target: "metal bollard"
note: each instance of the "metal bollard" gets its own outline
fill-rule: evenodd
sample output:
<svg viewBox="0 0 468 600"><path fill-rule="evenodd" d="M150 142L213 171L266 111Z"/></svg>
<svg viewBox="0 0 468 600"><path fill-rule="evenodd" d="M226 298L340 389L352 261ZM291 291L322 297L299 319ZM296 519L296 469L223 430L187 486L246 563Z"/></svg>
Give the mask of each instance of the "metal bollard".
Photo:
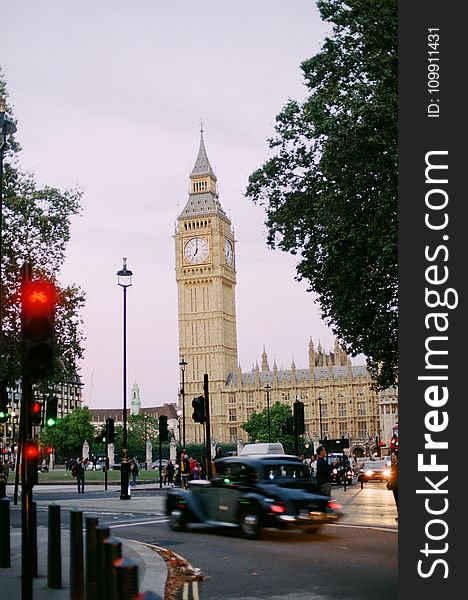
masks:
<svg viewBox="0 0 468 600"><path fill-rule="evenodd" d="M49 509L48 516L48 571L47 584L49 588L57 589L62 587L61 566L61 540L60 517L60 506L56 504L52 504L47 508Z"/></svg>
<svg viewBox="0 0 468 600"><path fill-rule="evenodd" d="M31 501L30 506L31 506L30 517L30 538L31 542L32 576L34 577L38 577L37 544L37 505L35 501Z"/></svg>
<svg viewBox="0 0 468 600"><path fill-rule="evenodd" d="M95 529L98 524L98 518L96 517L86 516L85 520L86 522L86 572L86 600L97 600L96 593L97 579L96 560L96 538Z"/></svg>
<svg viewBox="0 0 468 600"><path fill-rule="evenodd" d="M78 509L71 509L70 512L70 600L84 600L84 573L83 550L83 519L82 511Z"/></svg>
<svg viewBox="0 0 468 600"><path fill-rule="evenodd" d="M0 499L0 568L8 568L12 565L10 561L11 555L10 532L10 503L9 498L5 497Z"/></svg>
<svg viewBox="0 0 468 600"><path fill-rule="evenodd" d="M110 533L110 528L106 525L98 525L95 527L96 543L96 563L97 573L96 580L97 584L96 589L98 600L102 599L104 595L104 567L105 569L104 552L105 547L103 543L105 539L109 537Z"/></svg>
<svg viewBox="0 0 468 600"><path fill-rule="evenodd" d="M134 596L138 594L138 564L133 560L126 558L122 558L114 561L114 566L116 570L117 592L117 600L133 600Z"/></svg>
<svg viewBox="0 0 468 600"><path fill-rule="evenodd" d="M104 547L104 600L117 600L117 595L116 572L112 562L122 557L122 545L118 538L110 536L103 541Z"/></svg>

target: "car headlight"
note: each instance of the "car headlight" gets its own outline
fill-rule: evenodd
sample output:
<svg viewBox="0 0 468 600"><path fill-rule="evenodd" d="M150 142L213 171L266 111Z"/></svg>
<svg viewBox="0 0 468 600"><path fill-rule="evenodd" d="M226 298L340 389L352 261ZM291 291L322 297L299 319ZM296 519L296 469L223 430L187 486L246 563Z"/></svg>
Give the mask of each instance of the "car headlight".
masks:
<svg viewBox="0 0 468 600"><path fill-rule="evenodd" d="M390 476L391 471L389 470L391 469L385 469L383 472L384 475L388 477L389 476Z"/></svg>
<svg viewBox="0 0 468 600"><path fill-rule="evenodd" d="M374 473L374 471L370 469L368 470L364 473L368 476L372 476Z"/></svg>

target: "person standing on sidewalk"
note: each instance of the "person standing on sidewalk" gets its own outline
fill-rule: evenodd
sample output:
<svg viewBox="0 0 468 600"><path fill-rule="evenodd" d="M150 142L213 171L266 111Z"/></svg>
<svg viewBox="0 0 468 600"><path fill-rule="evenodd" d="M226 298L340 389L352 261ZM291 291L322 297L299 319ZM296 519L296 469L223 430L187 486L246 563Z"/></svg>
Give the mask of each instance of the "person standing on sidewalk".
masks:
<svg viewBox="0 0 468 600"><path fill-rule="evenodd" d="M398 454L396 451L392 454L390 470L390 475L387 484L387 488L393 492L395 503L398 512Z"/></svg>
<svg viewBox="0 0 468 600"><path fill-rule="evenodd" d="M78 493L84 494L85 476L85 470L82 459L77 459L76 464L75 462L74 468L76 473L76 477Z"/></svg>
<svg viewBox="0 0 468 600"><path fill-rule="evenodd" d="M131 487L135 487L137 483L137 477L139 473L139 469L137 459L133 458L131 462L130 470L132 477Z"/></svg>
<svg viewBox="0 0 468 600"><path fill-rule="evenodd" d="M324 446L319 446L317 449L317 463L316 480L320 487L322 493L327 496L331 496L331 474L338 461L339 460L335 459L332 464L328 464L326 457L326 450Z"/></svg>

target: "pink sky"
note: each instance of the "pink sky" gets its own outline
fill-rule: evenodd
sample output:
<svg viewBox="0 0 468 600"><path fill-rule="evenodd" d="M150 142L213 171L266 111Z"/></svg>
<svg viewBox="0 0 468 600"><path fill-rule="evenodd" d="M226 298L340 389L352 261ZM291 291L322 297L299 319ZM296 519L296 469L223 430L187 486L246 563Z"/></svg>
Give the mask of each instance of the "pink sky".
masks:
<svg viewBox="0 0 468 600"><path fill-rule="evenodd" d="M34 171L39 182L63 188L77 186L83 188L83 216L74 219L62 281L80 284L88 295L85 312L86 356L81 369L85 402L94 407L114 407L122 403L122 292L115 277L125 255L135 278L127 294L127 377L130 395L132 383L138 382L143 407L176 401L179 384L177 302L173 233L176 219L187 199L189 175L198 151L200 117L204 123L206 150L218 179L221 204L232 220L237 242L237 324L239 360L244 372L252 368L265 346L271 362L288 369L293 358L298 369L307 367L309 336L331 351L334 337L322 321L305 283L295 283L295 257L267 249L264 211L243 196L249 174L268 158L267 137L272 136L275 117L289 98L301 99L306 95L299 64L319 50L329 26L319 20L314 1L294 0L179 1L171 2L106 0L65 3L60 0L19 0L2 15L1 62L18 125L17 137L23 148L20 158L23 168Z"/></svg>

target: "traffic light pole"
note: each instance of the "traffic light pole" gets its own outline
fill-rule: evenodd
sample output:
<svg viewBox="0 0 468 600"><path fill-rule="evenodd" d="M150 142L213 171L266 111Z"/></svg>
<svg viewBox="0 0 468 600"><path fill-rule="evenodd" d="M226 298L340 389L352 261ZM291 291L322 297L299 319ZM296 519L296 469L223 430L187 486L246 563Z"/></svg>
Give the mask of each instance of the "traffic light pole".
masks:
<svg viewBox="0 0 468 600"><path fill-rule="evenodd" d="M33 590L33 540L31 528L31 517L32 495L33 482L29 481L30 476L29 461L26 450L27 446L26 441L31 437L32 431L32 423L31 414L33 397L31 377L25 375L23 366L22 382L20 425L19 437L21 442L21 470L22 492L21 498L22 522L22 600L32 600ZM21 272L22 284L31 281L32 271L32 267L31 263L24 263Z"/></svg>
<svg viewBox="0 0 468 600"><path fill-rule="evenodd" d="M205 441L206 463L206 467L207 478L211 480L212 474L211 447L210 420L209 398L208 379L208 375L204 373L204 390L205 412L205 425L206 437Z"/></svg>

